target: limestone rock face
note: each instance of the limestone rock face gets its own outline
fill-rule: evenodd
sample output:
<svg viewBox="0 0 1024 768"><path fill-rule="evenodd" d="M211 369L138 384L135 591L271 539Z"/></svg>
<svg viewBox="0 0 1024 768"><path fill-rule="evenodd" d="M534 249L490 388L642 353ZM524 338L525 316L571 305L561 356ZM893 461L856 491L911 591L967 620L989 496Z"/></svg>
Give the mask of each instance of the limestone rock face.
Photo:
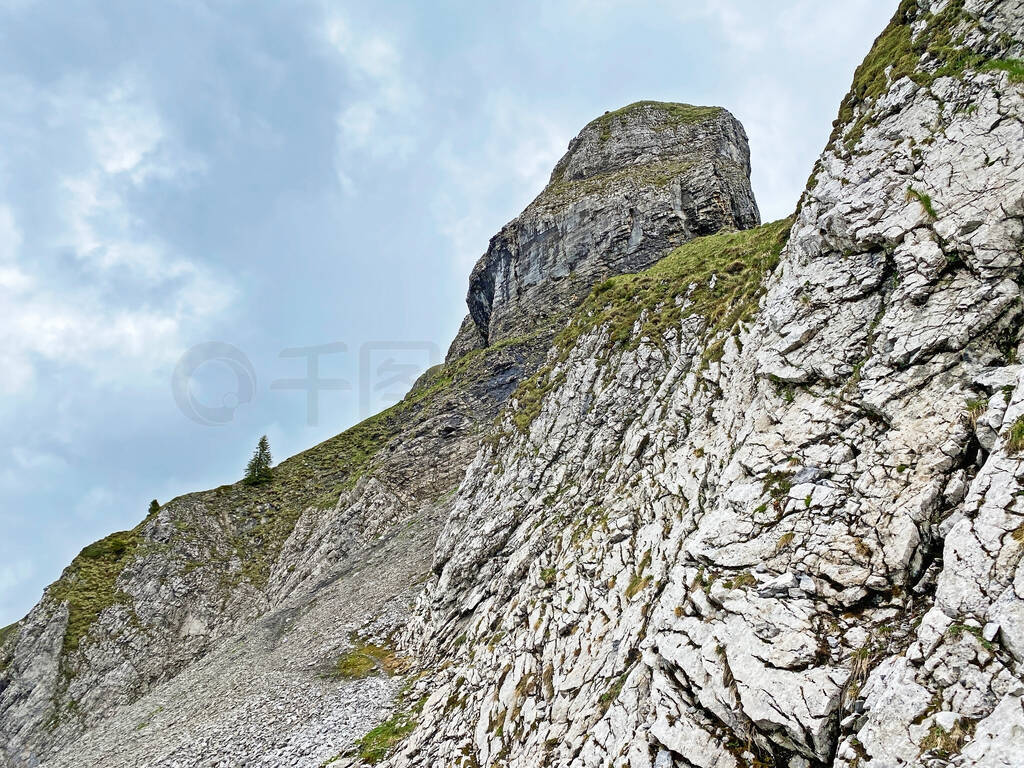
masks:
<svg viewBox="0 0 1024 768"><path fill-rule="evenodd" d="M580 303L595 283L607 277L648 267L674 246L693 238L725 229L745 229L759 224L759 214L749 183L750 165L747 138L741 124L725 109L656 102L640 102L595 119L579 133L553 171L548 185L523 213L495 235L471 274L467 301L472 319L486 344L525 334Z"/></svg>
<svg viewBox="0 0 1024 768"><path fill-rule="evenodd" d="M727 269L681 279L675 299L657 290L675 269L672 257L628 284L635 302L602 315L599 300L587 305L568 348L554 350L534 387L521 390L491 444L471 464L438 542L433 572L405 640L434 672L419 727L386 765L715 766L1011 766L1023 755L1021 632L1024 607L1024 384L1021 285L1024 280L1024 90L1020 82L1024 5L1017 2L921 2L905 2L859 72L752 320L725 321L714 299L737 296ZM755 241L723 239L693 257L730 253L750 265L767 263ZM613 285L599 294L612 302L624 295ZM680 314L667 328L657 321L671 310ZM624 340L622 311L634 325Z"/></svg>
<svg viewBox="0 0 1024 768"><path fill-rule="evenodd" d="M206 724L185 714L207 697L257 698L259 711L276 712L283 706L302 721L336 722L296 693L304 684L323 692L316 663L290 669L282 700L273 698L275 669L249 660L257 676L240 675L236 658L222 647L261 629L268 617L311 609L328 585L351 578L371 543L385 540L420 519L424 531L410 556L415 563L432 544L445 507L487 429L518 385L538 368L557 328L538 314L520 336L492 345L471 317L463 323L445 364L424 374L401 404L280 465L267 487L238 484L174 499L135 528L86 548L28 617L0 640L0 756L14 766L32 765L78 739L84 729L97 734L117 707L137 722L150 722L144 708L170 710L166 688L154 704L145 694L209 659L214 680L195 701L175 702L178 720L191 719L213 743L227 740L238 719L214 708ZM719 191L738 184L752 208L743 128L721 110L645 104L604 120L615 129L605 138L585 129L555 173L566 182L546 190L548 211L577 211L569 230L550 229L545 237L552 248L562 250L561 239L572 240L571 249L593 248L593 263L618 242L608 234L615 226L617 206L641 188L661 202L645 208L640 242L630 259L604 258L603 275L663 257L675 242L737 223L720 209L733 203ZM311 645L321 667L345 648L357 611L349 612L340 635L319 646L310 635L331 626L326 609L315 622L277 628L274 641ZM95 746L96 763L114 766L114 754L124 754L125 766L158 757L157 748L127 726L113 732L132 735L133 748ZM424 576L393 555L378 559L389 600ZM708 196L686 203L685 221L662 204L684 178L703 179ZM202 759L180 745L196 735L185 729L159 746L182 759ZM335 740L324 738L294 753L321 762ZM233 756L261 754L258 741ZM66 753L75 756L92 748L87 740ZM579 146L584 140L598 143L600 150ZM577 186L598 178L600 188ZM710 157L711 147L732 156ZM640 174L658 172L656 183ZM717 137L728 131L732 145ZM626 174L612 170L630 164Z"/></svg>
<svg viewBox="0 0 1024 768"><path fill-rule="evenodd" d="M275 484L260 491L234 486L173 501L136 530L89 547L25 620L0 635L0 765L22 766L253 766L577 768L1009 768L1024 755L1024 63L1024 3L1014 0L906 0L864 61L793 219L691 239L698 219L669 206L659 219L660 186L629 174L683 161L686 130L718 147L732 120L722 112L646 104L595 120L575 141L537 202L498 236L473 276L480 293L445 365L424 375L403 404L279 466ZM653 243L687 240L641 272L603 279ZM84 623L82 587L107 583L116 564L105 607ZM566 302L582 303L553 343L551 326L529 326ZM621 247L631 205L646 212L636 251ZM708 222L741 199L719 191L698 206ZM587 255L560 278L551 271L583 241ZM559 184L578 185L576 202L553 204ZM720 161L745 177L745 149ZM572 274L594 289L571 300ZM544 221L553 234L547 251L535 239ZM616 178L612 193L585 185Z"/></svg>

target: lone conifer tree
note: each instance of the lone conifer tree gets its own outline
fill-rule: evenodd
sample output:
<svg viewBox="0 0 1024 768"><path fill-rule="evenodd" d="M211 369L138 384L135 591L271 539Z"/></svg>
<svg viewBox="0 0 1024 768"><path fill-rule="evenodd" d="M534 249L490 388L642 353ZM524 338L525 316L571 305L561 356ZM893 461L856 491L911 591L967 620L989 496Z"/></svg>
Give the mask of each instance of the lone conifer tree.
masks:
<svg viewBox="0 0 1024 768"><path fill-rule="evenodd" d="M159 511L160 505L158 501L155 499L150 502L148 511L149 515L151 515Z"/></svg>
<svg viewBox="0 0 1024 768"><path fill-rule="evenodd" d="M272 479L271 464L272 460L268 440L265 434L259 439L257 447L247 465L245 479L248 484L256 484L268 482Z"/></svg>

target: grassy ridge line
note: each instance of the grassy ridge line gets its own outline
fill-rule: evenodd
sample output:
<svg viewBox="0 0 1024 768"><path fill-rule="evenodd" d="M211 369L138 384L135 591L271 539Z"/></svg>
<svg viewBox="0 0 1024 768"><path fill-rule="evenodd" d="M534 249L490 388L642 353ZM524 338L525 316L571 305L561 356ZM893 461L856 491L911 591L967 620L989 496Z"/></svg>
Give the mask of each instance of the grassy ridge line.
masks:
<svg viewBox="0 0 1024 768"><path fill-rule="evenodd" d="M903 0L888 25L876 39L866 57L856 70L850 90L842 102L829 143L831 147L842 137L847 150L852 151L873 119L869 105L887 92L892 84L905 77L926 88L940 77L962 78L968 71L1008 71L1011 82L1024 82L1024 61L1004 58L1011 46L1020 44L1009 37L994 42L991 51L983 52L967 47L964 30L977 29L978 21L965 10L965 0L951 0L937 13L923 12L915 0ZM925 22L916 36L912 32L912 26L919 22ZM854 112L859 106L861 112L854 121ZM813 188L813 173L807 188Z"/></svg>
<svg viewBox="0 0 1024 768"><path fill-rule="evenodd" d="M584 129L595 127L599 128L602 140L610 139L611 127L613 122L641 109L651 109L663 113L667 118L659 129L665 130L683 125L692 125L710 120L720 115L723 111L722 107L712 106L698 106L680 103L652 101L648 100L635 102L618 109L606 113L591 121Z"/></svg>
<svg viewBox="0 0 1024 768"><path fill-rule="evenodd" d="M458 360L428 371L423 382L400 402L276 466L271 482L255 485L240 482L182 496L166 504L163 509L192 501L201 503L213 518L225 513L234 524L234 551L242 563L242 571L235 582L245 580L259 587L264 584L284 542L291 533L300 515L310 506L333 507L341 493L354 487L383 447L420 421L419 416L442 404L452 387L468 387L485 373L488 358L506 348L529 342L532 337L508 339L486 349L472 351ZM130 597L115 587L122 570L140 553L147 518L132 530L114 533L84 548L45 593L50 600L68 605L69 617L64 640L65 654L77 649L101 613L118 602L130 605ZM187 536L187 521L176 519L175 524ZM9 633L16 625L4 629Z"/></svg>
<svg viewBox="0 0 1024 768"><path fill-rule="evenodd" d="M644 110L651 110L660 113L663 119L653 128L657 131L675 130L681 126L694 125L715 119L724 112L723 108L715 106L700 106L678 103L651 101L638 101L613 111L609 111L593 120L585 126L580 135L594 128L599 130L599 138L602 143L611 138L612 127L614 123L627 117L632 113ZM571 154L567 154L556 165L552 172L551 179L554 183L563 181L566 166L571 158Z"/></svg>
<svg viewBox="0 0 1024 768"><path fill-rule="evenodd" d="M706 336L713 339L724 331L738 330L738 324L752 317L763 292L765 277L776 265L794 219L788 218L747 230L710 235L687 242L644 271L613 277L595 286L567 326L555 339L556 357L520 386L514 397L518 405L514 418L517 428L525 433L540 411L544 397L564 380L564 374L554 371L582 336L600 327L607 328L609 351L618 348L633 349L645 338L663 344L667 330L678 328L683 317L698 315L706 319ZM706 359L719 358L725 339L716 339L709 348ZM637 322L641 323L639 331L633 332Z"/></svg>

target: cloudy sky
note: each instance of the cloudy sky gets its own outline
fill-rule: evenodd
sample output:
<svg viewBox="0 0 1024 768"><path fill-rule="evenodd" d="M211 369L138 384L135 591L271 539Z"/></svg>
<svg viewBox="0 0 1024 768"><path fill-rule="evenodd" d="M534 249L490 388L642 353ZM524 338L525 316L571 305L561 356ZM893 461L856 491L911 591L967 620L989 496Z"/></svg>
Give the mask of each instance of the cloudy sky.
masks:
<svg viewBox="0 0 1024 768"><path fill-rule="evenodd" d="M278 460L336 433L401 394L408 378L442 354L464 314L466 276L490 236L538 193L569 140L591 118L635 100L654 99L726 106L744 122L751 141L754 187L765 221L791 212L857 65L893 11L895 0L777 0L470 2L173 2L0 0L0 493L0 626L20 618L84 544L141 520L149 501L236 480L260 434L267 433ZM313 413L301 384L316 345L320 377L330 380Z"/></svg>

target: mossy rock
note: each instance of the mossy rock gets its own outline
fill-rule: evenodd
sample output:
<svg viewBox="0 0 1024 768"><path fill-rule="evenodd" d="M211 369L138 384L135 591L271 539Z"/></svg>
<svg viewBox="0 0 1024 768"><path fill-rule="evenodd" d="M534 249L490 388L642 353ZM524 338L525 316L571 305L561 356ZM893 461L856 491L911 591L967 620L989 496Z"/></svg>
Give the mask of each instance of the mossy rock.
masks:
<svg viewBox="0 0 1024 768"><path fill-rule="evenodd" d="M398 711L385 721L371 730L355 743L356 753L363 762L372 765L379 763L391 754L397 745L403 741L417 726L419 717L428 697L424 697L408 710Z"/></svg>
<svg viewBox="0 0 1024 768"><path fill-rule="evenodd" d="M330 676L339 679L361 679L378 674L392 676L406 670L409 662L399 655L395 649L387 645L378 645L353 636L353 646L339 657L332 668Z"/></svg>
<svg viewBox="0 0 1024 768"><path fill-rule="evenodd" d="M722 233L694 239L678 247L667 256L643 271L611 278L594 286L587 298L555 340L556 357L521 385L514 396L517 406L513 419L519 430L525 433L540 411L544 397L564 381L565 373L557 368L582 336L602 327L607 335L608 351L636 348L645 338L662 345L669 330L678 328L683 317L696 315L705 319L705 336L712 340L722 333L731 332L742 322L752 319L764 289L765 277L776 265L792 224L792 217L747 230ZM713 345L703 362L709 363L721 358L723 351Z"/></svg>
<svg viewBox="0 0 1024 768"><path fill-rule="evenodd" d="M651 100L635 102L613 111L607 112L589 123L584 130L594 127L598 129L603 140L610 138L612 124L635 113L646 110L656 111L662 115L662 120L656 130L667 130L686 125L691 125L708 121L720 116L724 110L716 106L698 106L681 103L650 101Z"/></svg>
<svg viewBox="0 0 1024 768"><path fill-rule="evenodd" d="M116 589L116 582L125 566L134 555L140 540L141 524L132 530L114 533L85 547L64 571L59 579L47 589L47 597L58 603L68 603L68 620L64 638L64 653L77 649L89 628L103 611L119 602L129 602L128 596Z"/></svg>
<svg viewBox="0 0 1024 768"><path fill-rule="evenodd" d="M980 51L966 46L965 32L977 28L978 22L965 8L965 0L949 0L939 12L923 11L916 0L903 0L888 25L874 42L870 51L855 72L851 89L841 104L829 145L833 146L841 137L847 150L852 151L860 140L866 127L873 121L871 105L897 81L907 77L920 86L928 87L939 77L961 78L969 71L1001 70L1008 72L1011 82L1024 82L1024 62L1004 57L1012 40L993 41L990 50ZM914 27L919 24L919 31L914 35ZM855 121L854 116L858 108L859 114Z"/></svg>

